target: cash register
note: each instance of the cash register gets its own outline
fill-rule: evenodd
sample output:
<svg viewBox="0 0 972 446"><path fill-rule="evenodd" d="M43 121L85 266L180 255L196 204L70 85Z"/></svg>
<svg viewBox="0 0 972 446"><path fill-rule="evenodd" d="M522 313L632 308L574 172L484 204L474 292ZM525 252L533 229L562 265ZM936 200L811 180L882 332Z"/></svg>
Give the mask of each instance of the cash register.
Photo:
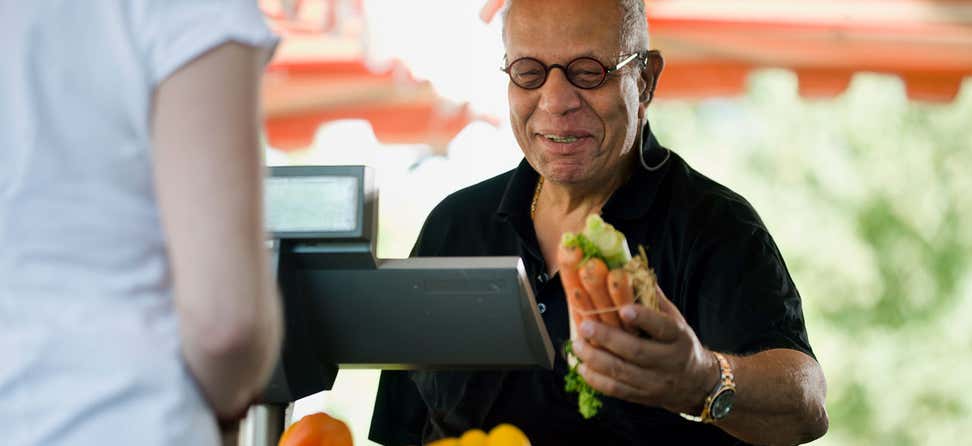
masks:
<svg viewBox="0 0 972 446"><path fill-rule="evenodd" d="M267 241L284 305L285 341L271 380L257 404L251 407L241 427L240 444L247 446L276 445L285 425L285 409L293 401L331 388L340 369L351 368L405 370L505 369L539 367L552 369L555 353L526 277L522 261L517 257L443 257L396 259L380 259L376 257L378 197L372 168L361 166L272 166L265 182Z"/></svg>

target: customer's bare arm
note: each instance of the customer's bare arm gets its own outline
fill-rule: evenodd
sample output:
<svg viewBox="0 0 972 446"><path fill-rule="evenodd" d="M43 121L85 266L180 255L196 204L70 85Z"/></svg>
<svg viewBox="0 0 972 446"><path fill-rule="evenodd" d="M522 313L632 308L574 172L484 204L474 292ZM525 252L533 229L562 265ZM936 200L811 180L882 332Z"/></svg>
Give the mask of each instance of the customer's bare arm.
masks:
<svg viewBox="0 0 972 446"><path fill-rule="evenodd" d="M175 306L180 319L183 356L217 415L227 416L242 410L268 378L278 353L282 328L280 303L269 273L262 224L262 150L259 138L259 81L265 54L259 49L229 42L202 55L163 81L156 90L152 121L155 182L172 269Z"/></svg>

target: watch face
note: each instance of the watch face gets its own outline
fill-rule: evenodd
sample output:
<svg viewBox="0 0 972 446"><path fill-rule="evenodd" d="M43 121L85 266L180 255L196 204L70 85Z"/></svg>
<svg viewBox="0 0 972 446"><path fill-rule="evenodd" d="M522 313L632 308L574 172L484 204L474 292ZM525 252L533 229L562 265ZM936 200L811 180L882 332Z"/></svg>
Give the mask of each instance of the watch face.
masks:
<svg viewBox="0 0 972 446"><path fill-rule="evenodd" d="M724 418L728 415L732 408L734 399L734 391L730 389L725 389L716 396L712 402L710 412L712 419L719 420Z"/></svg>

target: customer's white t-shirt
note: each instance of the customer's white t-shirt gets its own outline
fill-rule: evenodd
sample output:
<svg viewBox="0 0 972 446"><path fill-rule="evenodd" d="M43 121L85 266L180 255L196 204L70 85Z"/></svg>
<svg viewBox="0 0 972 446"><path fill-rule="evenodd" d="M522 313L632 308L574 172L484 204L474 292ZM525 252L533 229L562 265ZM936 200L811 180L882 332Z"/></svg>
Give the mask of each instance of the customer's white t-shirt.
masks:
<svg viewBox="0 0 972 446"><path fill-rule="evenodd" d="M178 324L171 296L170 270L153 187L150 112L154 89L161 81L204 52L229 41L267 48L277 43L253 0L33 0L0 2L0 445L217 445L217 427L180 354Z"/></svg>

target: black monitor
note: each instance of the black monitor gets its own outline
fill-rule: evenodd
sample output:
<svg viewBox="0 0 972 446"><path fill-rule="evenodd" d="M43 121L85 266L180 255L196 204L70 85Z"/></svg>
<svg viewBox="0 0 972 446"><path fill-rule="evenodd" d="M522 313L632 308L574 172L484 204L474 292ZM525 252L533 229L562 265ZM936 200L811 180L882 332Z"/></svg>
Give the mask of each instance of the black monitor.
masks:
<svg viewBox="0 0 972 446"><path fill-rule="evenodd" d="M554 350L539 312L521 260L517 257L450 257L379 260L375 255L377 223L377 197L371 169L362 166L272 167L266 183L267 221L279 284L285 305L286 337L281 361L264 396L264 403L286 403L332 387L338 368L369 368L411 370L487 369L540 367L553 368Z"/></svg>

